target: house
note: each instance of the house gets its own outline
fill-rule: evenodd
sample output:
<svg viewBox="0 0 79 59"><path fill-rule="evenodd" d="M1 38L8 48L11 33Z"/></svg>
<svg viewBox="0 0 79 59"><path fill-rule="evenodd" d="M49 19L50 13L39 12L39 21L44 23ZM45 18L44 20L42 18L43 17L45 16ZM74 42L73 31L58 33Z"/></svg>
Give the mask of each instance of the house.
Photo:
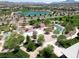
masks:
<svg viewBox="0 0 79 59"><path fill-rule="evenodd" d="M63 51L63 55L60 57L64 56L70 58L79 58L79 43L77 43L72 46L68 48Z"/></svg>

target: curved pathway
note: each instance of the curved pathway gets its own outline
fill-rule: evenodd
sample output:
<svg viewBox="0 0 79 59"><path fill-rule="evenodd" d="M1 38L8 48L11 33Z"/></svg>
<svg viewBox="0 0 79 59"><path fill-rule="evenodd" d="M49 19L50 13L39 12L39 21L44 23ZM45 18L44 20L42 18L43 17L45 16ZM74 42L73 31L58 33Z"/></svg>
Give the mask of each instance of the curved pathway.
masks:
<svg viewBox="0 0 79 59"><path fill-rule="evenodd" d="M68 39L72 39L78 36L77 35L79 32L79 30L76 26L76 33L70 37L66 38Z"/></svg>
<svg viewBox="0 0 79 59"><path fill-rule="evenodd" d="M57 39L51 37L51 35L44 35L45 37L45 41L42 46L38 47L35 51L31 52L27 52L25 47L23 47L19 48L30 55L30 58L36 58L37 54L39 54L39 51L43 50L43 49L49 45L49 44L54 46L54 51L57 56L61 56L62 54L62 50L63 52L64 48L60 48L55 45L55 41L56 43Z"/></svg>

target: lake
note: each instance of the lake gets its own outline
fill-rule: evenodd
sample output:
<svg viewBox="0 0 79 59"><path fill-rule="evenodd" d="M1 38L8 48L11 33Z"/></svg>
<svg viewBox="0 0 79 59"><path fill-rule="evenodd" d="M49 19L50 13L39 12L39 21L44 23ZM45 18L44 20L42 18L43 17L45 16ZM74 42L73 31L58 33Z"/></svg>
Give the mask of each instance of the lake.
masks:
<svg viewBox="0 0 79 59"><path fill-rule="evenodd" d="M44 11L46 12L42 11L32 11L28 12L22 12L21 14L25 16L35 16L46 15L50 13L48 12Z"/></svg>

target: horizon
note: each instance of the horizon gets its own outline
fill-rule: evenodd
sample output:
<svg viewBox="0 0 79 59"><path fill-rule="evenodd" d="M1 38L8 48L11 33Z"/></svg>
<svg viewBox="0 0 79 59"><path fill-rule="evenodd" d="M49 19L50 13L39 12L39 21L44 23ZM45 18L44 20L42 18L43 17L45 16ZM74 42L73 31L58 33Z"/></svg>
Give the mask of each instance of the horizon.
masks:
<svg viewBox="0 0 79 59"><path fill-rule="evenodd" d="M0 0L1 1L14 2L30 2L41 3L39 2L46 3L50 3L55 2L59 2L68 1L66 0L18 0L20 1L16 0ZM79 1L79 0L71 0L74 1Z"/></svg>

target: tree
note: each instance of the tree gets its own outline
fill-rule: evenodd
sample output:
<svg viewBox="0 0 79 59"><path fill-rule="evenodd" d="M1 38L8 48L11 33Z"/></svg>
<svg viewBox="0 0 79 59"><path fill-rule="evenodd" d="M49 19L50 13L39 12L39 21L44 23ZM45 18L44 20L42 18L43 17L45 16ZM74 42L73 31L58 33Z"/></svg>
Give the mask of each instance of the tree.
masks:
<svg viewBox="0 0 79 59"><path fill-rule="evenodd" d="M79 32L77 35L79 36Z"/></svg>
<svg viewBox="0 0 79 59"><path fill-rule="evenodd" d="M74 25L73 25L70 23L68 23L65 27L65 34L68 34L69 32L74 30L75 29Z"/></svg>
<svg viewBox="0 0 79 59"><path fill-rule="evenodd" d="M64 41L65 43L66 37L64 35L60 35L57 39L56 45L57 44L59 46L63 46Z"/></svg>
<svg viewBox="0 0 79 59"><path fill-rule="evenodd" d="M43 45L41 44L43 43L45 39L44 40L44 35L40 34L38 37L38 40L37 41L39 45Z"/></svg>
<svg viewBox="0 0 79 59"><path fill-rule="evenodd" d="M61 40L66 39L66 36L62 35L61 35L56 39L60 40L63 39Z"/></svg>
<svg viewBox="0 0 79 59"><path fill-rule="evenodd" d="M11 24L10 23L10 27L14 30L16 30L17 27L15 26L17 25Z"/></svg>
<svg viewBox="0 0 79 59"><path fill-rule="evenodd" d="M15 54L19 51L20 47L18 46L16 46L13 52Z"/></svg>
<svg viewBox="0 0 79 59"><path fill-rule="evenodd" d="M79 39L79 34L78 32L77 37L74 38Z"/></svg>
<svg viewBox="0 0 79 59"><path fill-rule="evenodd" d="M20 34L18 34L14 32L12 32L12 34L10 36L6 38L5 45L7 48L11 49L15 48L15 47L20 45L24 40L24 36L23 36Z"/></svg>
<svg viewBox="0 0 79 59"><path fill-rule="evenodd" d="M63 35L61 35L57 38L58 42L61 41L65 40L67 38Z"/></svg>
<svg viewBox="0 0 79 59"><path fill-rule="evenodd" d="M45 34L50 34L48 33L52 32L52 27L49 27L44 29L45 30Z"/></svg>
<svg viewBox="0 0 79 59"><path fill-rule="evenodd" d="M59 18L59 21L62 21L62 18Z"/></svg>
<svg viewBox="0 0 79 59"><path fill-rule="evenodd" d="M47 19L45 21L44 19L44 23L47 27L48 26L51 24L51 21Z"/></svg>
<svg viewBox="0 0 79 59"><path fill-rule="evenodd" d="M49 14L50 17L52 17L52 14Z"/></svg>
<svg viewBox="0 0 79 59"><path fill-rule="evenodd" d="M49 45L41 51L39 53L37 56L39 58L56 58L58 57L54 54L53 50L53 46Z"/></svg>
<svg viewBox="0 0 79 59"><path fill-rule="evenodd" d="M26 43L29 43L31 40L30 36L27 35L26 39Z"/></svg>
<svg viewBox="0 0 79 59"><path fill-rule="evenodd" d="M28 15L28 17L31 17L31 15Z"/></svg>
<svg viewBox="0 0 79 59"><path fill-rule="evenodd" d="M39 22L41 22L41 19L39 18L36 20Z"/></svg>
<svg viewBox="0 0 79 59"><path fill-rule="evenodd" d="M39 28L40 26L40 22L36 21L34 25L36 27L34 28Z"/></svg>
<svg viewBox="0 0 79 59"><path fill-rule="evenodd" d="M34 25L36 21L34 20L30 20L29 23L30 25Z"/></svg>
<svg viewBox="0 0 79 59"><path fill-rule="evenodd" d="M26 47L27 49L27 51L34 51L36 48L35 43L31 42L29 42Z"/></svg>
<svg viewBox="0 0 79 59"><path fill-rule="evenodd" d="M36 39L37 37L37 31L33 31L33 39Z"/></svg>

